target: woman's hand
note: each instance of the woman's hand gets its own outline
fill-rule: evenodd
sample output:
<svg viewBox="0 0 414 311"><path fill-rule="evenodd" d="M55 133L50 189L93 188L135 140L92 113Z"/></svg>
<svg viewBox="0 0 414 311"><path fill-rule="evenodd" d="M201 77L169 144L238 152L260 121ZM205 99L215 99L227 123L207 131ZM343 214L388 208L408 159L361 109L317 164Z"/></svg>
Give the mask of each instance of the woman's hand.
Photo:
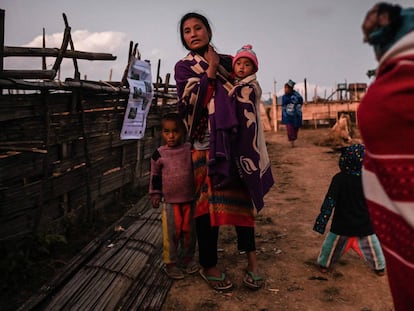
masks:
<svg viewBox="0 0 414 311"><path fill-rule="evenodd" d="M208 50L205 52L204 57L207 62L208 62L209 66L206 71L208 77L212 79L214 79L216 78L216 74L217 68L219 64L220 59L218 54L217 53L211 45L209 45Z"/></svg>

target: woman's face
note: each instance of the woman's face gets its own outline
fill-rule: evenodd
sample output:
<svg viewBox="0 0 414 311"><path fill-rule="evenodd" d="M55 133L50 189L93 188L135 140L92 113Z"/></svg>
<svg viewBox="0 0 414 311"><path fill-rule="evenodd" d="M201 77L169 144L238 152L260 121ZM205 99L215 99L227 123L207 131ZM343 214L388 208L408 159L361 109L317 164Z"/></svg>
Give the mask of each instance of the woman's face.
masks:
<svg viewBox="0 0 414 311"><path fill-rule="evenodd" d="M376 5L368 11L366 15L362 25L362 29L364 36L364 42L368 42L369 38L369 34L373 31L378 27L379 27L378 6Z"/></svg>
<svg viewBox="0 0 414 311"><path fill-rule="evenodd" d="M196 18L188 18L183 24L183 36L187 46L189 50L197 50L202 48L208 45L210 41L210 34L205 26L202 21Z"/></svg>

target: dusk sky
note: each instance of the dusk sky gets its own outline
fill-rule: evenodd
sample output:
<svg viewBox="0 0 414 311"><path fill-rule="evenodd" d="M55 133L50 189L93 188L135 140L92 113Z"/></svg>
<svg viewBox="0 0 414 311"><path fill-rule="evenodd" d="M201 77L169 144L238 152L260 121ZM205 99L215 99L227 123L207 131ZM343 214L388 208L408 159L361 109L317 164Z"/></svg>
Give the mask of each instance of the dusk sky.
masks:
<svg viewBox="0 0 414 311"><path fill-rule="evenodd" d="M81 51L110 53L118 57L116 61L81 61L79 65L81 74L91 80L108 80L112 69L112 80L119 81L125 69L130 40L137 44L143 59L151 60L154 83L159 58L161 62L160 73L162 80L170 72L173 84L173 65L187 53L180 41L178 26L181 16L192 10L207 16L213 29L213 43L219 53L233 54L244 44L252 44L259 60L258 79L262 87L265 99L275 90L280 94L286 81L292 79L297 82L297 87L301 88L306 77L308 85L308 96L312 96L316 85L321 95L334 89L337 83L371 83L365 72L376 67L376 61L371 47L362 42L361 24L367 10L378 1L364 0L292 0L288 1L270 0L247 1L243 0L220 0L198 1L180 0L120 1L96 0L83 1L77 0L3 0L0 6L5 12L5 46L41 46L43 27L46 33L46 47L57 48L61 45L64 28L62 13L67 14L75 49ZM30 62L8 57L4 65L4 69L41 69L41 59L31 59ZM73 63L65 61L60 78L73 77ZM397 2L403 7L414 6L413 0ZM54 59L48 58L48 67L52 66Z"/></svg>

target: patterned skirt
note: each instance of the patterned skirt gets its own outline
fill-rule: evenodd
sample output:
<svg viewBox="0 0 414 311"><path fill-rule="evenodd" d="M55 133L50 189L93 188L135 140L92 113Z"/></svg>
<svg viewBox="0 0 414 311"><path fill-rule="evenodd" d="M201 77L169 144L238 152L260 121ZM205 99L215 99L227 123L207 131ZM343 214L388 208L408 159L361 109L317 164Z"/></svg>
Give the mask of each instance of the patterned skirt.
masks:
<svg viewBox="0 0 414 311"><path fill-rule="evenodd" d="M194 173L196 190L196 206L194 216L197 217L209 213L212 226L230 225L241 226L254 227L254 208L249 193L243 184L239 183L233 188L218 190L212 189L207 167L208 157L208 150L193 150L192 156Z"/></svg>

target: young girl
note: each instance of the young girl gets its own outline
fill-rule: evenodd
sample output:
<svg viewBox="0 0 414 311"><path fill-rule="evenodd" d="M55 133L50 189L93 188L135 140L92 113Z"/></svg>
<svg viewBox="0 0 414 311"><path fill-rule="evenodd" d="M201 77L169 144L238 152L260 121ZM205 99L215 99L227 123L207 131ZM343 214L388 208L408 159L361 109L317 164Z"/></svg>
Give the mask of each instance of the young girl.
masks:
<svg viewBox="0 0 414 311"><path fill-rule="evenodd" d="M257 57L251 45L246 45L239 49L233 59L233 72L235 79L235 86L229 93L236 109L236 113L239 125L237 129L236 147L234 150L234 158L239 174L249 193L253 204L258 212L263 208L264 204L263 198L273 184L273 179L260 116L260 101L262 92L259 84L256 79L256 73L258 69L258 62ZM244 239L238 238L238 247L240 251L244 251L247 255L248 263L243 281L246 286L253 289L260 288L263 284L263 278L257 273L257 265L254 227L248 228L243 226Z"/></svg>
<svg viewBox="0 0 414 311"><path fill-rule="evenodd" d="M363 145L359 144L355 144L348 147L343 148L339 161L340 171L333 177L329 188L322 205L320 214L317 217L313 229L318 233L323 234L330 217L333 211L332 225L321 248L317 261L320 268L321 272L325 272L338 261L341 256L346 253L348 249L352 248L360 256L364 258L375 272L380 275L384 275L385 261L381 246L373 228L363 192L361 172L365 149Z"/></svg>
<svg viewBox="0 0 414 311"><path fill-rule="evenodd" d="M175 113L170 113L162 116L162 130L161 134L165 144L157 149L153 154L151 160L151 169L149 193L151 198L152 206L158 208L163 197L164 201L162 207L162 220L164 251L163 257L165 265L164 269L167 275L173 279L180 279L184 278L183 271L178 267L181 265L187 273L191 274L198 271L198 266L193 260L196 242L193 213L194 185L191 156L191 145L184 142L186 135L186 128L181 118Z"/></svg>

